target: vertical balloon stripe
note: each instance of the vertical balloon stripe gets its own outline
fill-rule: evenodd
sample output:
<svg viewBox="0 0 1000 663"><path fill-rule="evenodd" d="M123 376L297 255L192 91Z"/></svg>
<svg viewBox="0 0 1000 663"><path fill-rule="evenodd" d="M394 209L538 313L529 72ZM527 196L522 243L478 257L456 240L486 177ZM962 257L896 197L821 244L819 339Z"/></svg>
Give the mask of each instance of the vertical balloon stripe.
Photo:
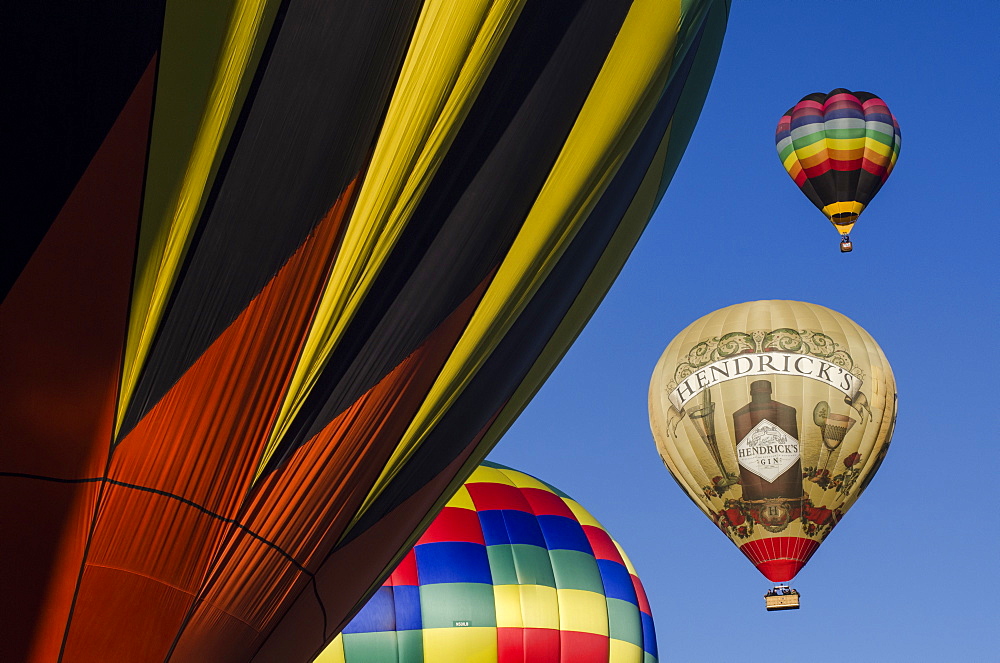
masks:
<svg viewBox="0 0 1000 663"><path fill-rule="evenodd" d="M144 234L152 227L154 235L142 240L143 253L139 257L133 289L133 299L117 423L120 427L126 411L124 404L129 402L169 298L183 259L197 224L197 216L204 204L212 173L221 157L220 148L238 112L236 104L249 82L247 72L251 70L260 51L260 35L266 32L265 17L277 3L272 0L235 0L209 95L177 193L162 209L152 209L149 213L164 215L156 221L143 222ZM170 66L170 62L161 62L161 66Z"/></svg>
<svg viewBox="0 0 1000 663"><path fill-rule="evenodd" d="M185 257L182 278L172 294L168 312L162 321L122 427L129 430L256 295L306 239L349 181L365 169L415 16L417 0L374 0L361 5L294 0L281 3L280 20L266 40L266 60L257 66L248 103L242 107L231 140L227 145L218 180L213 183L194 243Z"/></svg>
<svg viewBox="0 0 1000 663"><path fill-rule="evenodd" d="M284 434L389 255L442 160L485 77L483 73L496 58L524 0L466 3L459 7L437 0L424 4L363 185L317 315L275 432L268 444L269 454Z"/></svg>
<svg viewBox="0 0 1000 663"><path fill-rule="evenodd" d="M627 154L654 107L658 96L650 91L662 91L673 59L680 5L640 0L633 4L601 72L550 175L491 286L419 414L373 490L366 507L391 480L477 372L551 270Z"/></svg>
<svg viewBox="0 0 1000 663"><path fill-rule="evenodd" d="M668 183L692 129L715 65L715 58L725 26L726 6L715 3L702 24L695 23L679 26L685 35L695 34L696 38L684 38L692 47L662 94L654 115L632 153L574 243L575 248L563 256L561 269L551 274L544 290L540 290L518 322L460 398L462 419L452 415L439 423L422 446L438 449L455 443L453 430L476 411L495 419L481 442L482 449L491 446L537 384L552 368L591 313L620 268ZM434 466L450 456L418 452L387 490L363 516L354 530L365 529L406 492L418 467ZM514 397L498 403L490 396L496 392L495 374L526 363L531 367ZM558 305L557 289L574 290L569 284L579 281L580 266L598 260L567 312ZM562 320L540 356L520 341L527 335L542 335L557 316ZM608 227L605 220L622 216L617 228ZM604 245L609 233L613 233L602 254L594 253L594 247ZM479 453L469 460L470 468L486 454ZM642 178L637 190L635 183L637 175ZM499 417L493 407L502 407Z"/></svg>
<svg viewBox="0 0 1000 663"><path fill-rule="evenodd" d="M296 345L281 340L304 328L310 315L309 299L295 296L301 289L312 290L319 281L342 216L334 209L312 238L182 379L119 444L109 468L109 477L117 482L106 489L91 541L86 570L80 585L78 601L100 603L101 590L113 575L137 575L159 579L162 588L151 582L131 588L132 599L144 594L162 599L172 591L188 596L181 604L193 605L190 597L204 591L217 557L232 561L232 569L259 574L260 583L271 577L274 565L286 570L289 560L258 539L241 538L232 524L245 497L262 447L238 443L244 436L262 443L275 413L254 404L271 401L287 381ZM264 603L248 609L232 604L231 588L223 587L216 604L225 606L227 614L239 613L243 623L258 623L271 605ZM123 610L135 619L141 612L127 604L108 604L98 610L110 621L125 618L112 610ZM98 645L71 629L69 645L82 651ZM184 612L161 617L161 624L186 621ZM233 538L243 555L234 558L224 554ZM150 617L158 613L157 600L142 603ZM279 595L285 583L276 583L267 589ZM177 470L167 475L156 470L166 464ZM257 596L245 583L241 585L248 595ZM252 606L255 601L245 596L242 604ZM296 578L300 571L292 567L291 575ZM189 411L192 401L200 406ZM248 327L258 333L246 335ZM242 631L235 638L246 639ZM215 624L222 618L212 615Z"/></svg>
<svg viewBox="0 0 1000 663"><path fill-rule="evenodd" d="M653 161L624 215L618 230L543 353L519 388L509 400L486 438L492 440L498 439L533 393L535 387L552 369L595 308L587 302L600 301L612 276L619 272L646 223L650 212L659 202L687 144L704 99L704 93L712 76L725 28L728 8L715 3L708 11L704 23L684 23L680 29L699 35L702 41L700 47L689 52L690 79L684 74L670 81L660 102L670 102L676 94L676 113L671 114L670 124L659 145Z"/></svg>
<svg viewBox="0 0 1000 663"><path fill-rule="evenodd" d="M263 476L256 485L242 516L248 530L257 533L258 538L239 534L230 538L220 549L216 563L202 591L203 599L191 620L192 625L207 620L220 621L206 605L226 606L227 619L259 626L273 618L273 609L289 594L310 586L300 567L314 564L310 554L322 557L340 534L353 511L352 502L362 499L363 494L350 488L357 473L376 473L369 465L344 460L381 445L380 453L388 454L384 440L396 440L407 417L400 417L395 428L384 424L382 410L412 407L406 398L407 388L419 385L420 373L432 369L437 363L434 355L447 351L451 344L446 342L437 347L434 343L413 354L381 383L321 432L311 443L300 448L279 471ZM447 335L452 324L447 320L441 327ZM301 566L291 563L288 557L301 561ZM282 550L286 556L275 554L274 549ZM253 643L244 638L247 647Z"/></svg>
<svg viewBox="0 0 1000 663"><path fill-rule="evenodd" d="M498 643L497 662L519 663L532 655L529 633L549 633L548 646L557 645L551 655L557 656L558 602L552 565L544 544L544 538L527 500L511 479L515 473L497 468L482 467L475 472L477 476L490 476L491 482L469 483L469 490L475 501L485 533L490 529L491 565L497 609Z"/></svg>

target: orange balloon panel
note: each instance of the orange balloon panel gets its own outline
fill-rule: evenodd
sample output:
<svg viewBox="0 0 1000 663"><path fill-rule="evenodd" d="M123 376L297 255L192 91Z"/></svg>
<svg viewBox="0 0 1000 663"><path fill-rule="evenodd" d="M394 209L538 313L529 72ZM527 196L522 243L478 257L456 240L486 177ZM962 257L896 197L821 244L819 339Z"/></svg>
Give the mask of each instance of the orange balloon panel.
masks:
<svg viewBox="0 0 1000 663"><path fill-rule="evenodd" d="M888 450L896 413L896 386L890 366L880 347L866 331L840 313L810 303L771 300L744 303L724 308L696 320L670 342L654 370L649 391L650 424L662 460L686 493L770 580L783 583L794 577L870 482Z"/></svg>

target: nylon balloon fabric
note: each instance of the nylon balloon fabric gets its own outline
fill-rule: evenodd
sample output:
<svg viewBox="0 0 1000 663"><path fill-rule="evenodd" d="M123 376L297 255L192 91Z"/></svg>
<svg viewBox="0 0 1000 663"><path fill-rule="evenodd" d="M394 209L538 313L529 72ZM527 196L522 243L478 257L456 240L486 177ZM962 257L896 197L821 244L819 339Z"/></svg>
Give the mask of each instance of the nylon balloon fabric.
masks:
<svg viewBox="0 0 1000 663"><path fill-rule="evenodd" d="M668 344L654 371L649 390L650 424L662 461L686 494L768 579L787 583L798 573L865 490L885 458L893 432L897 408L896 385L890 365L879 345L865 330L844 315L818 305L796 301L766 300L734 305L712 312L689 325Z"/></svg>
<svg viewBox="0 0 1000 663"><path fill-rule="evenodd" d="M661 198L691 135L712 77L728 18L728 2L663 0L380 0L347 4L317 0L139 1L19 5L0 30L21 64L11 74L7 160L20 165L9 177L6 211L16 222L3 243L0 319L0 524L8 545L0 547L0 599L6 618L0 661L304 662L334 638L510 425L567 350L614 280Z"/></svg>
<svg viewBox="0 0 1000 663"><path fill-rule="evenodd" d="M643 587L625 553L602 526L572 498L534 477L488 461L479 467L453 497L377 593L329 647L316 659L317 663L356 663L379 661L454 663L521 663L532 661L551 663L654 663L657 659L654 625Z"/></svg>
<svg viewBox="0 0 1000 663"><path fill-rule="evenodd" d="M882 187L894 168L900 151L900 132L898 122L883 100L869 92L852 92L839 87L828 94L814 93L806 96L784 114L778 124L775 137L778 154L784 168L806 196L834 225L843 235L849 233L858 217Z"/></svg>

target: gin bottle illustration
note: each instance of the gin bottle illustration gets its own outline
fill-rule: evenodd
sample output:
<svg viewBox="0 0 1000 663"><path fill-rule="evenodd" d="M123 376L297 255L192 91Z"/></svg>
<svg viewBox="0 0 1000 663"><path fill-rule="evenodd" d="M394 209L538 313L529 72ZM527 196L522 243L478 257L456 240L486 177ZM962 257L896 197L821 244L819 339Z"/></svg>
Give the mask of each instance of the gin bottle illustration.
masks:
<svg viewBox="0 0 1000 663"><path fill-rule="evenodd" d="M757 380L750 384L751 401L732 415L737 442L737 451L744 502L752 503L764 527L783 529L787 523L790 508L801 505L803 493L801 459L795 408L772 400L772 383L768 380Z"/></svg>

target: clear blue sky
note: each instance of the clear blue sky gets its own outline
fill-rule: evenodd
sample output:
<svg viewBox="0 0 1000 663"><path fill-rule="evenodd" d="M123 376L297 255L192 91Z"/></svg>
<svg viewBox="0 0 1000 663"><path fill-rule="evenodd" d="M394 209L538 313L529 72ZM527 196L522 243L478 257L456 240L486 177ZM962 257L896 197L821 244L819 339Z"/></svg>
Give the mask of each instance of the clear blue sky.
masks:
<svg viewBox="0 0 1000 663"><path fill-rule="evenodd" d="M941 2L735 0L718 70L692 142L656 215L609 295L553 375L489 458L540 477L570 494L599 519L628 552L650 595L662 661L741 661L964 662L995 661L1000 654L1000 392L998 385L1000 237L997 128L1000 3L990 0L950 5ZM899 417L890 452L876 479L796 579L804 609L766 614L761 597L769 584L671 481L656 453L648 422L646 396L651 372L665 345L692 320L730 303L771 298L811 301L838 310L868 330L882 346L894 368L899 390ZM805 94L838 87L874 92L886 100L902 127L902 151L896 170L854 229L854 253L840 255L836 231L796 188L778 163L772 138L779 116Z"/></svg>

